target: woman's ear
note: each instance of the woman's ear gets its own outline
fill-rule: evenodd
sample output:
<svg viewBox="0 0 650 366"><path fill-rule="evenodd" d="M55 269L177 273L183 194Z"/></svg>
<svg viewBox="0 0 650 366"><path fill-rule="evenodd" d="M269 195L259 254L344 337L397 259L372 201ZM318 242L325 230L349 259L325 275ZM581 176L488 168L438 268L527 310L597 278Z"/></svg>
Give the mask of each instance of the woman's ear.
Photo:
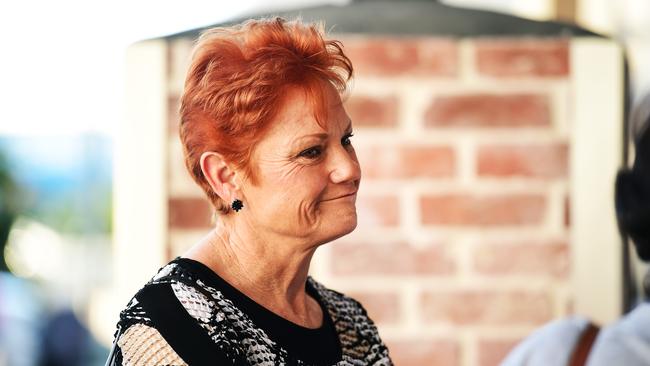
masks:
<svg viewBox="0 0 650 366"><path fill-rule="evenodd" d="M200 162L200 166L203 174L213 190L217 195L225 201L228 202L235 198L235 192L238 188L234 180L235 172L226 161L221 154L214 152L205 152L201 155Z"/></svg>

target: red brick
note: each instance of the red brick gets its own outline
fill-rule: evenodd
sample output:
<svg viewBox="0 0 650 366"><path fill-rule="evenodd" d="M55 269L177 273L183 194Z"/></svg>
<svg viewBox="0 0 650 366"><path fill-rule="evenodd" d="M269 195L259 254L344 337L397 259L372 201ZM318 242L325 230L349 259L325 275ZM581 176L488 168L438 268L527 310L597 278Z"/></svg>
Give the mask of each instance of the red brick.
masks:
<svg viewBox="0 0 650 366"><path fill-rule="evenodd" d="M478 171L478 176L490 176L505 177L518 176L536 178L565 178L568 174L568 148L566 144L558 143L553 144L521 145L501 145L483 146L479 148L477 157Z"/></svg>
<svg viewBox="0 0 650 366"><path fill-rule="evenodd" d="M459 325L539 325L551 319L552 313L552 305L549 297L546 293L518 291L500 292L488 290L459 290L455 291L439 291L424 293L421 298L421 311L423 320L430 323L445 323Z"/></svg>
<svg viewBox="0 0 650 366"><path fill-rule="evenodd" d="M533 94L472 94L441 96L434 99L425 113L425 125L431 127L481 127L486 128L493 127L545 127L550 126L550 103L547 95Z"/></svg>
<svg viewBox="0 0 650 366"><path fill-rule="evenodd" d="M522 339L500 340L489 340L480 340L478 344L478 366L498 366L508 354Z"/></svg>
<svg viewBox="0 0 650 366"><path fill-rule="evenodd" d="M570 67L568 42L561 40L551 40L529 39L527 40L485 40L476 42L476 66L479 74L497 77L568 77Z"/></svg>
<svg viewBox="0 0 650 366"><path fill-rule="evenodd" d="M370 318L375 322L379 324L396 323L400 317L400 306L399 295L394 292L356 292L347 292L346 294L360 302L367 311Z"/></svg>
<svg viewBox="0 0 650 366"><path fill-rule="evenodd" d="M370 146L358 148L356 150L364 178L381 179L424 178L441 178L450 177L455 174L455 154L453 148L446 146Z"/></svg>
<svg viewBox="0 0 650 366"><path fill-rule="evenodd" d="M393 127L397 125L398 121L398 100L396 96L376 97L353 95L345 101L345 107L355 127Z"/></svg>
<svg viewBox="0 0 650 366"><path fill-rule="evenodd" d="M531 275L541 275L558 278L566 278L569 273L569 249L567 243L532 243L526 244L519 243L515 244L480 244L473 252L473 261L476 271L482 274L493 275L510 275L514 276Z"/></svg>
<svg viewBox="0 0 650 366"><path fill-rule="evenodd" d="M459 54L458 45L455 41L448 39L435 39L429 38L427 39L420 39L419 44L419 53L421 69L420 73L424 75L434 76L449 77L458 76Z"/></svg>
<svg viewBox="0 0 650 366"><path fill-rule="evenodd" d="M416 248L404 243L384 243L372 244L338 243L332 247L332 270L334 274L339 275L441 275L453 273L456 268L455 262L444 245L431 245L424 248Z"/></svg>
<svg viewBox="0 0 650 366"><path fill-rule="evenodd" d="M404 366L456 366L460 364L460 355L458 342L445 339L422 340L424 339L396 340L386 339L386 344L388 348L391 358L395 365Z"/></svg>
<svg viewBox="0 0 650 366"><path fill-rule="evenodd" d="M351 59L357 75L373 75L388 76L411 75L422 75L438 77L452 77L457 74L458 64L458 48L455 41L444 39L423 39L386 37L358 38L352 38L342 39L346 55Z"/></svg>
<svg viewBox="0 0 650 366"><path fill-rule="evenodd" d="M422 223L426 225L468 225L489 226L512 225L533 225L542 223L544 216L546 203L544 197L540 195L528 194L492 195L449 194L443 195L422 196L421 201L421 211Z"/></svg>
<svg viewBox="0 0 650 366"><path fill-rule="evenodd" d="M206 199L196 198L170 198L168 201L169 208L168 215L168 224L171 229L207 228L211 226L212 214L212 207Z"/></svg>
<svg viewBox="0 0 650 366"><path fill-rule="evenodd" d="M383 226L388 226L390 227L399 225L399 202L397 196L367 196L362 194L358 198L356 203L358 218L359 216L359 227L360 229L364 227L375 228Z"/></svg>

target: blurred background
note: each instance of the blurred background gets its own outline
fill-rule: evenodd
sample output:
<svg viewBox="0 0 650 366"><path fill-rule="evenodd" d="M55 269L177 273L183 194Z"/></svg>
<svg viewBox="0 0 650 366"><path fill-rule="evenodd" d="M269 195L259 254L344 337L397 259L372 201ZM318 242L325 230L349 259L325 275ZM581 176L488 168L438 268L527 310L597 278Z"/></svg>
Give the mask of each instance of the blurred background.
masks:
<svg viewBox="0 0 650 366"><path fill-rule="evenodd" d="M57 2L31 1L0 4L0 37L4 50L0 65L0 365L104 365L120 309L160 266L184 251L210 228L210 208L184 169L177 132L178 101L192 43L203 28L265 14L300 15L306 20L323 19L354 62L356 76L346 104L355 124L355 142L365 178L358 202L360 225L354 233L320 249L312 264L312 275L329 286L359 298L369 310L398 365L496 365L514 344L545 322L576 312L607 324L632 307L644 295L639 287L646 270L617 231L612 197L615 171L632 159L626 136L628 107L650 89L650 2L643 0L491 0L333 1L301 0L266 1L90 2L66 0Z"/></svg>

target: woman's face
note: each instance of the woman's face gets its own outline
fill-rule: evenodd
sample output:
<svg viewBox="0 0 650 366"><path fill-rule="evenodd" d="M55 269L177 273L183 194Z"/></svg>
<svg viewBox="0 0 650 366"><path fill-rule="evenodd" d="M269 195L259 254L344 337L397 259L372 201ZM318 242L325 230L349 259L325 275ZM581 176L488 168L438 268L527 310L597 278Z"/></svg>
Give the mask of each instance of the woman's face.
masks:
<svg viewBox="0 0 650 366"><path fill-rule="evenodd" d="M355 201L361 175L360 167L351 141L352 131L351 121L343 107L340 97L333 87L328 86L327 97L328 120L324 122L325 128L319 126L314 116L311 102L305 92L296 88L290 90L282 107L269 130L255 148L252 155L252 163L257 179L256 184L244 184L241 189L245 208L234 215L244 214L255 230L261 229L268 233L304 239L311 244L318 245L333 240L350 232L356 227L357 221Z"/></svg>

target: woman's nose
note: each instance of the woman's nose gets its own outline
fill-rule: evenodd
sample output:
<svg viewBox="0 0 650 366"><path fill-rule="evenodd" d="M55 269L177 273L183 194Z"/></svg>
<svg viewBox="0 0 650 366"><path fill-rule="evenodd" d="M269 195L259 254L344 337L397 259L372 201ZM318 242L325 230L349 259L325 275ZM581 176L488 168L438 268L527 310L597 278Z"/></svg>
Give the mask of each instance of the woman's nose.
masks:
<svg viewBox="0 0 650 366"><path fill-rule="evenodd" d="M334 149L335 151L331 159L330 172L330 180L334 183L340 183L350 181L359 180L361 176L361 171L360 166L353 148L346 149L345 147L341 146L340 148Z"/></svg>

